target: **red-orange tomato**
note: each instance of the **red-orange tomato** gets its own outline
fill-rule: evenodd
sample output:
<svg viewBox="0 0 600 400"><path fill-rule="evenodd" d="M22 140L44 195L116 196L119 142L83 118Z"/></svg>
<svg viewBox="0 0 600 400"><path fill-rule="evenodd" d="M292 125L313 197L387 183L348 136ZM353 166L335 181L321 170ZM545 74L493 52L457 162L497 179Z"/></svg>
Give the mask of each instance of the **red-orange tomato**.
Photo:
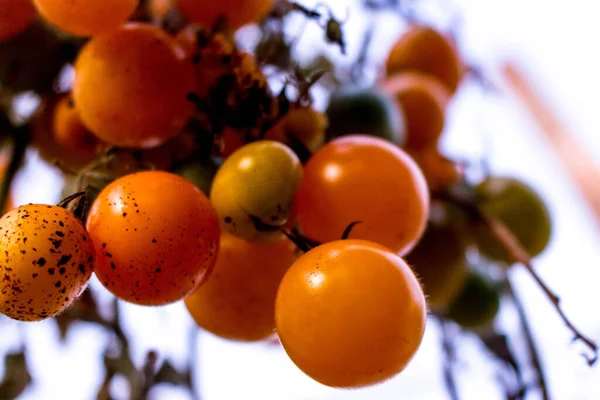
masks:
<svg viewBox="0 0 600 400"><path fill-rule="evenodd" d="M236 29L242 26L253 22L257 22L269 12L273 5L274 0L221 0L217 1L211 0L177 0L180 9L183 15L191 22L201 24L211 29L218 22L220 18L226 18L227 26L232 29Z"/></svg>
<svg viewBox="0 0 600 400"><path fill-rule="evenodd" d="M0 41L5 41L17 35L25 30L33 20L36 14L36 12L31 0L0 0Z"/></svg>
<svg viewBox="0 0 600 400"><path fill-rule="evenodd" d="M339 239L347 226L354 221L362 221L351 230L350 238L369 240L381 244L402 255L410 251L424 232L429 208L429 194L426 181L421 171L411 157L398 147L383 139L362 135L350 135L331 141L316 152L305 165L304 178L295 198L295 208L300 229L308 237L323 243Z"/></svg>
<svg viewBox="0 0 600 400"><path fill-rule="evenodd" d="M203 283L213 268L218 252L220 231L216 214L206 196L190 182L174 174L160 171L147 171L124 176L116 180L103 190L92 205L87 222L87 228L95 245L97 254L96 275L106 288L121 299L141 305L162 305L181 300Z"/></svg>
<svg viewBox="0 0 600 400"><path fill-rule="evenodd" d="M202 328L218 336L228 339L246 341L259 341L272 335L275 329L274 315L276 294L280 283L285 273L297 257L296 246L281 233L279 239L268 243L249 242L227 233L222 233L218 258L213 272L208 280L191 295L185 299L185 305L197 324Z"/></svg>
<svg viewBox="0 0 600 400"><path fill-rule="evenodd" d="M53 127L56 142L62 146L67 150L78 152L92 156L96 154L99 150L101 145L100 141L85 127L80 118L78 110L75 107L73 100L70 96L65 96L59 102L54 110Z"/></svg>
<svg viewBox="0 0 600 400"><path fill-rule="evenodd" d="M138 3L138 0L105 0L85 1L63 0L33 0L39 12L50 22L62 30L75 35L86 36L96 35L106 33L116 29L125 22L134 11Z"/></svg>
<svg viewBox="0 0 600 400"><path fill-rule="evenodd" d="M184 52L174 39L158 27L131 23L118 30L91 39L80 52L75 64L75 80L73 88L73 98L85 125L98 137L108 143L123 147L145 148L158 146L176 135L184 126L192 115L193 105L188 99L188 95L195 90L196 82L192 64L184 60Z"/></svg>
<svg viewBox="0 0 600 400"><path fill-rule="evenodd" d="M412 271L402 259L385 247L364 240L339 240L316 247L298 259L290 268L282 280L277 294L275 314L277 332L284 348L291 360L305 373L320 383L334 387L349 388L365 386L379 383L401 372L408 364L420 346L424 332L426 320L426 301L419 283Z"/></svg>
<svg viewBox="0 0 600 400"><path fill-rule="evenodd" d="M445 84L452 94L456 91L464 69L454 44L446 37L439 32L427 26L412 26L405 34L400 37L389 53L386 65L387 75L408 71L414 71L428 74L438 79Z"/></svg>

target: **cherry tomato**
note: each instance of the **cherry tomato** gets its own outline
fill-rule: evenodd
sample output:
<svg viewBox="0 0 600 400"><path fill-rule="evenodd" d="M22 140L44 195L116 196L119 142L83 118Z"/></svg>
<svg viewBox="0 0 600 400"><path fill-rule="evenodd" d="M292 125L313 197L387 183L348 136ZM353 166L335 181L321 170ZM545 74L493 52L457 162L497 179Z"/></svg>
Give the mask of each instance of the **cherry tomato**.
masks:
<svg viewBox="0 0 600 400"><path fill-rule="evenodd" d="M406 72L390 78L383 84L383 90L391 95L395 96L404 113L406 124L406 148L418 149L431 148L436 146L439 138L444 128L446 107L450 99L450 94L446 87L435 78L419 72Z"/></svg>
<svg viewBox="0 0 600 400"><path fill-rule="evenodd" d="M393 75L400 72L411 71L418 71L429 74L443 82L451 93L456 91L461 78L463 68L455 47L445 36L432 28L424 26L414 26L398 39L389 54L386 65L387 75Z"/></svg>
<svg viewBox="0 0 600 400"><path fill-rule="evenodd" d="M225 127L223 131L220 136L221 144L221 148L219 153L222 157L227 158L245 144L243 138L243 133L233 128L229 127Z"/></svg>
<svg viewBox="0 0 600 400"><path fill-rule="evenodd" d="M426 302L417 278L403 260L388 249L372 242L360 240L340 240L318 246L299 258L290 268L282 280L276 297L275 316L278 335L287 354L296 365L310 377L323 384L334 387L347 388L365 386L379 383L401 372L408 364L420 346L426 324Z"/></svg>
<svg viewBox="0 0 600 400"><path fill-rule="evenodd" d="M177 0L181 12L188 21L201 24L211 29L218 22L220 18L226 18L227 26L232 29L236 29L242 26L253 22L257 22L267 14L272 8L274 0L232 0L210 1L186 0Z"/></svg>
<svg viewBox="0 0 600 400"><path fill-rule="evenodd" d="M94 267L94 249L92 241L81 222L69 211L60 207L41 204L29 204L11 210L0 219L0 250L4 258L0 264L0 312L14 319L24 321L39 321L53 316L67 308L81 293L87 285Z"/></svg>
<svg viewBox="0 0 600 400"><path fill-rule="evenodd" d="M362 221L351 231L350 238L369 240L381 244L402 255L407 253L417 242L425 229L429 207L429 194L424 176L410 156L393 144L383 139L362 135L351 135L335 139L317 151L306 164L304 178L296 196L295 207L300 228L307 237L323 243L339 239L348 225L355 221Z"/></svg>
<svg viewBox="0 0 600 400"><path fill-rule="evenodd" d="M457 294L464 284L467 274L467 262L466 255L468 242L465 238L465 233L457 223L438 223L430 222L423 236L418 243L405 258L406 262L412 267L423 286L429 306L433 309L444 309Z"/></svg>
<svg viewBox="0 0 600 400"><path fill-rule="evenodd" d="M147 6L151 16L157 19L164 18L168 13L174 5L174 0L149 0Z"/></svg>
<svg viewBox="0 0 600 400"><path fill-rule="evenodd" d="M5 41L17 35L25 30L33 20L35 18L36 12L31 0L0 0L0 41Z"/></svg>
<svg viewBox="0 0 600 400"><path fill-rule="evenodd" d="M296 141L302 144L308 151L315 152L323 143L325 139L325 131L328 125L327 117L310 107L291 109L282 119L265 134L264 139L275 140L286 144L292 148Z"/></svg>
<svg viewBox="0 0 600 400"><path fill-rule="evenodd" d="M276 294L280 283L285 273L297 257L295 245L281 234L278 239L268 243L254 243L245 241L227 233L222 233L218 259L210 279L185 300L186 307L198 325L202 328L218 336L228 339L247 341L260 341L272 335L275 329L274 315Z"/></svg>
<svg viewBox="0 0 600 400"><path fill-rule="evenodd" d="M57 0L33 0L38 11L50 22L62 30L75 35L84 36L91 36L106 33L115 30L125 23L128 18L134 11L138 4L138 0L111 0L89 1Z"/></svg>
<svg viewBox="0 0 600 400"><path fill-rule="evenodd" d="M540 254L547 246L550 240L552 228L550 214L543 200L530 186L516 179L504 177L490 177L475 188L481 200L482 208L505 225L514 236L529 256L534 257ZM501 243L496 239L487 226L482 223L477 223L474 227L474 235L475 241L481 253L490 259L502 262L507 265L511 265L515 263L514 259Z"/></svg>
<svg viewBox="0 0 600 400"><path fill-rule="evenodd" d="M325 114L329 120L329 137L336 137L354 134L366 134L383 138L399 145L403 144L405 140L405 120L402 110L398 108L393 96L376 88L359 89L355 88L349 89L345 88L333 93Z"/></svg>
<svg viewBox="0 0 600 400"><path fill-rule="evenodd" d="M285 225L289 218L295 193L301 182L303 174L301 162L294 152L283 144L273 141L264 140L249 144L239 149L226 159L216 175L211 188L210 197L218 215L223 229L246 240L254 240L270 238L274 232L277 238L280 227Z"/></svg>
<svg viewBox="0 0 600 400"><path fill-rule="evenodd" d="M500 289L487 278L480 274L472 271L467 277L465 283L456 297L450 304L447 311L447 317L466 328L473 328L480 327L493 322L500 308Z"/></svg>
<svg viewBox="0 0 600 400"><path fill-rule="evenodd" d="M436 147L433 147L417 150L411 149L407 149L408 152L418 164L424 175L431 190L438 190L459 183L464 176L464 167L443 156Z"/></svg>
<svg viewBox="0 0 600 400"><path fill-rule="evenodd" d="M75 80L73 88L73 97L85 125L97 136L106 142L117 146L142 148L155 147L173 137L185 126L193 111L193 105L188 99L188 94L194 91L195 85L194 71L191 64L183 60L183 51L172 37L158 27L132 23L110 33L92 38L80 52L75 63Z"/></svg>
<svg viewBox="0 0 600 400"><path fill-rule="evenodd" d="M148 171L128 175L117 179L102 191L92 205L87 222L87 228L95 244L97 257L96 274L104 286L116 296L126 301L142 305L162 305L181 300L203 283L212 270L217 256L220 232L216 215L206 196L190 182L174 174L160 171Z"/></svg>
<svg viewBox="0 0 600 400"><path fill-rule="evenodd" d="M78 152L92 156L96 155L99 151L101 147L101 142L83 125L78 112L71 97L67 95L59 101L54 110L53 128L56 142L61 145L67 150L71 151Z"/></svg>

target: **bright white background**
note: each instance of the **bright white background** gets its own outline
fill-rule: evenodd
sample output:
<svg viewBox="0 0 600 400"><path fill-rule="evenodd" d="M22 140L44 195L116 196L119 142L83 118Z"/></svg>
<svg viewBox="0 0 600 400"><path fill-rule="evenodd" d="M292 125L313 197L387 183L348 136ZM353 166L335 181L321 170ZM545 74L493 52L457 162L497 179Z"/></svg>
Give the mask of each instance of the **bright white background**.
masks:
<svg viewBox="0 0 600 400"><path fill-rule="evenodd" d="M581 329L595 340L600 341L599 289L600 231L588 209L531 120L511 96L489 98L484 102L476 86L465 84L451 105L443 147L450 156L476 158L486 155L495 173L515 175L527 181L545 197L553 215L555 228L550 248L535 261L541 275L561 296L567 313ZM600 121L598 114L600 83L600 59L597 55L600 27L597 23L600 4L591 0L455 0L463 16L462 45L467 56L491 68L508 58L517 61L529 74L541 92L586 148L600 161ZM269 400L372 399L447 399L440 376L438 334L434 324L429 324L422 347L410 367L398 377L379 387L352 392L332 390L315 383L298 371L279 348L262 345L232 344L206 334L201 335L198 347L200 376L198 381L206 400L253 399ZM34 383L21 399L56 399L79 400L91 399L102 375L100 357L106 345L106 335L92 326L82 325L73 328L66 345L57 344L58 333L53 322L22 325L5 321L0 326L0 354L16 348L23 337L27 342ZM516 268L513 275L519 294L523 296L543 360L553 400L595 400L600 398L600 367L589 369L579 354L583 347L570 344L571 337L541 293L523 269ZM157 310L127 305L123 307L127 331L133 338L134 359L140 364L147 349L154 348L180 366L184 365L188 353L187 340L190 322L181 303ZM502 399L494 384L494 369L477 354L477 343L466 338L459 348L459 384L462 400ZM32 163L19 177L18 202L56 202L60 187L58 174L35 161L35 154L30 154ZM395 17L381 15L371 57L380 60L404 28ZM368 22L367 16L351 13L347 24L349 51L352 56L356 51L356 40ZM307 28L306 38L299 45L299 50L318 48L335 55L337 49L321 44L321 32ZM187 399L185 392L164 388L151 392L154 399ZM333 10L342 18L353 1L330 0ZM416 0L435 14L441 4L451 5L450 1ZM92 285L100 295L103 290L95 280ZM314 5L316 1L307 1L302 4ZM539 398L532 392L531 400Z"/></svg>

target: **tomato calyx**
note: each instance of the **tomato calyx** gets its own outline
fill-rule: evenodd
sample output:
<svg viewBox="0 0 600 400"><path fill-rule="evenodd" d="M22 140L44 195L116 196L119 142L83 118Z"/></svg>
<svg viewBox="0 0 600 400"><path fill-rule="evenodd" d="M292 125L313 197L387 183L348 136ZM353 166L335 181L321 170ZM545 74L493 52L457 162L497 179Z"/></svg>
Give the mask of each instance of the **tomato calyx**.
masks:
<svg viewBox="0 0 600 400"><path fill-rule="evenodd" d="M80 220L85 224L85 212L87 204L87 191L80 191L64 198L56 205L70 211Z"/></svg>
<svg viewBox="0 0 600 400"><path fill-rule="evenodd" d="M322 242L318 242L303 235L297 228L294 228L290 231L281 228L281 232L291 241L303 252L305 253L316 247L317 247L323 244ZM347 240L350 234L354 227L363 221L353 221L346 227L342 235L341 240Z"/></svg>
<svg viewBox="0 0 600 400"><path fill-rule="evenodd" d="M353 221L347 226L342 235L341 239L344 240L348 239L349 236L355 226L363 222L361 221Z"/></svg>

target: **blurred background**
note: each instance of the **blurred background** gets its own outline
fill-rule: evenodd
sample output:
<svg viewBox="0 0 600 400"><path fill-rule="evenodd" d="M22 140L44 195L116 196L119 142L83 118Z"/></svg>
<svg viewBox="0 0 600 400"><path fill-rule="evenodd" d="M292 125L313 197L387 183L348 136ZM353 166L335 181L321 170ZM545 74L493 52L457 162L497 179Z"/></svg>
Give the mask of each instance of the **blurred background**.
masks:
<svg viewBox="0 0 600 400"><path fill-rule="evenodd" d="M535 260L535 268L554 291L560 295L566 313L582 331L595 340L600 340L599 292L600 272L600 221L590 200L593 190L583 192L561 156L575 143L585 150L591 164L582 157L575 157L591 178L600 161L600 124L597 95L600 90L600 58L595 55L600 28L596 21L600 4L587 0L558 1L554 0L414 0L409 4L419 18L455 35L465 59L480 67L500 91L487 93L473 80L464 80L450 107L441 149L452 159L485 160L493 173L518 177L531 185L545 198L555 223L550 247ZM167 358L175 368L185 368L192 352L196 360L192 370L194 383L203 400L256 399L266 400L369 399L445 399L449 397L444 386L440 329L432 320L427 327L424 342L410 367L398 377L374 388L343 392L320 385L303 374L289 360L280 346L269 344L241 344L224 341L206 332L197 333L182 303L156 309L120 303L124 330L129 337L133 361L141 366L148 350L156 350L161 360ZM109 339L106 332L94 325L80 323L71 327L64 343L54 321L22 325L0 316L0 356L26 345L26 357L34 383L18 399L93 399L103 379L102 357ZM526 270L520 266L511 270L511 279L523 303L541 359L552 400L600 400L600 368L589 367L580 353L586 350L580 343L572 343L572 336ZM308 22L296 49L299 57L308 59L320 52L343 65L354 61L366 28L374 21L376 28L368 57L371 64L382 65L389 50L406 27L399 16L388 11L368 12L360 8L359 0L324 0L339 19L349 16L343 26L348 44L348 55L344 58L337 47L324 43L321 28ZM466 333L456 338L456 378L461 400L505 399L495 364L482 351L482 344ZM16 191L17 204L58 201L62 185L59 171L41 161L33 151L27 154L27 167L19 173ZM510 63L551 114L532 113L533 105L502 73ZM152 399L191 399L187 391L168 385L159 385L149 394ZM514 309L504 306L497 322L508 332L520 329ZM114 380L112 390L116 399L126 399L128 390L126 378ZM91 287L101 303L110 304L110 296L94 277ZM250 26L237 32L241 43L252 43L258 32ZM526 348L516 335L515 350L522 362L528 362ZM573 139L557 149L556 135L561 133ZM530 390L526 400L542 399L537 390ZM312 8L320 2L305 0L298 2ZM526 381L536 379L533 371L524 371ZM380 71L376 68L368 71L374 80ZM6 366L0 365L1 377Z"/></svg>

